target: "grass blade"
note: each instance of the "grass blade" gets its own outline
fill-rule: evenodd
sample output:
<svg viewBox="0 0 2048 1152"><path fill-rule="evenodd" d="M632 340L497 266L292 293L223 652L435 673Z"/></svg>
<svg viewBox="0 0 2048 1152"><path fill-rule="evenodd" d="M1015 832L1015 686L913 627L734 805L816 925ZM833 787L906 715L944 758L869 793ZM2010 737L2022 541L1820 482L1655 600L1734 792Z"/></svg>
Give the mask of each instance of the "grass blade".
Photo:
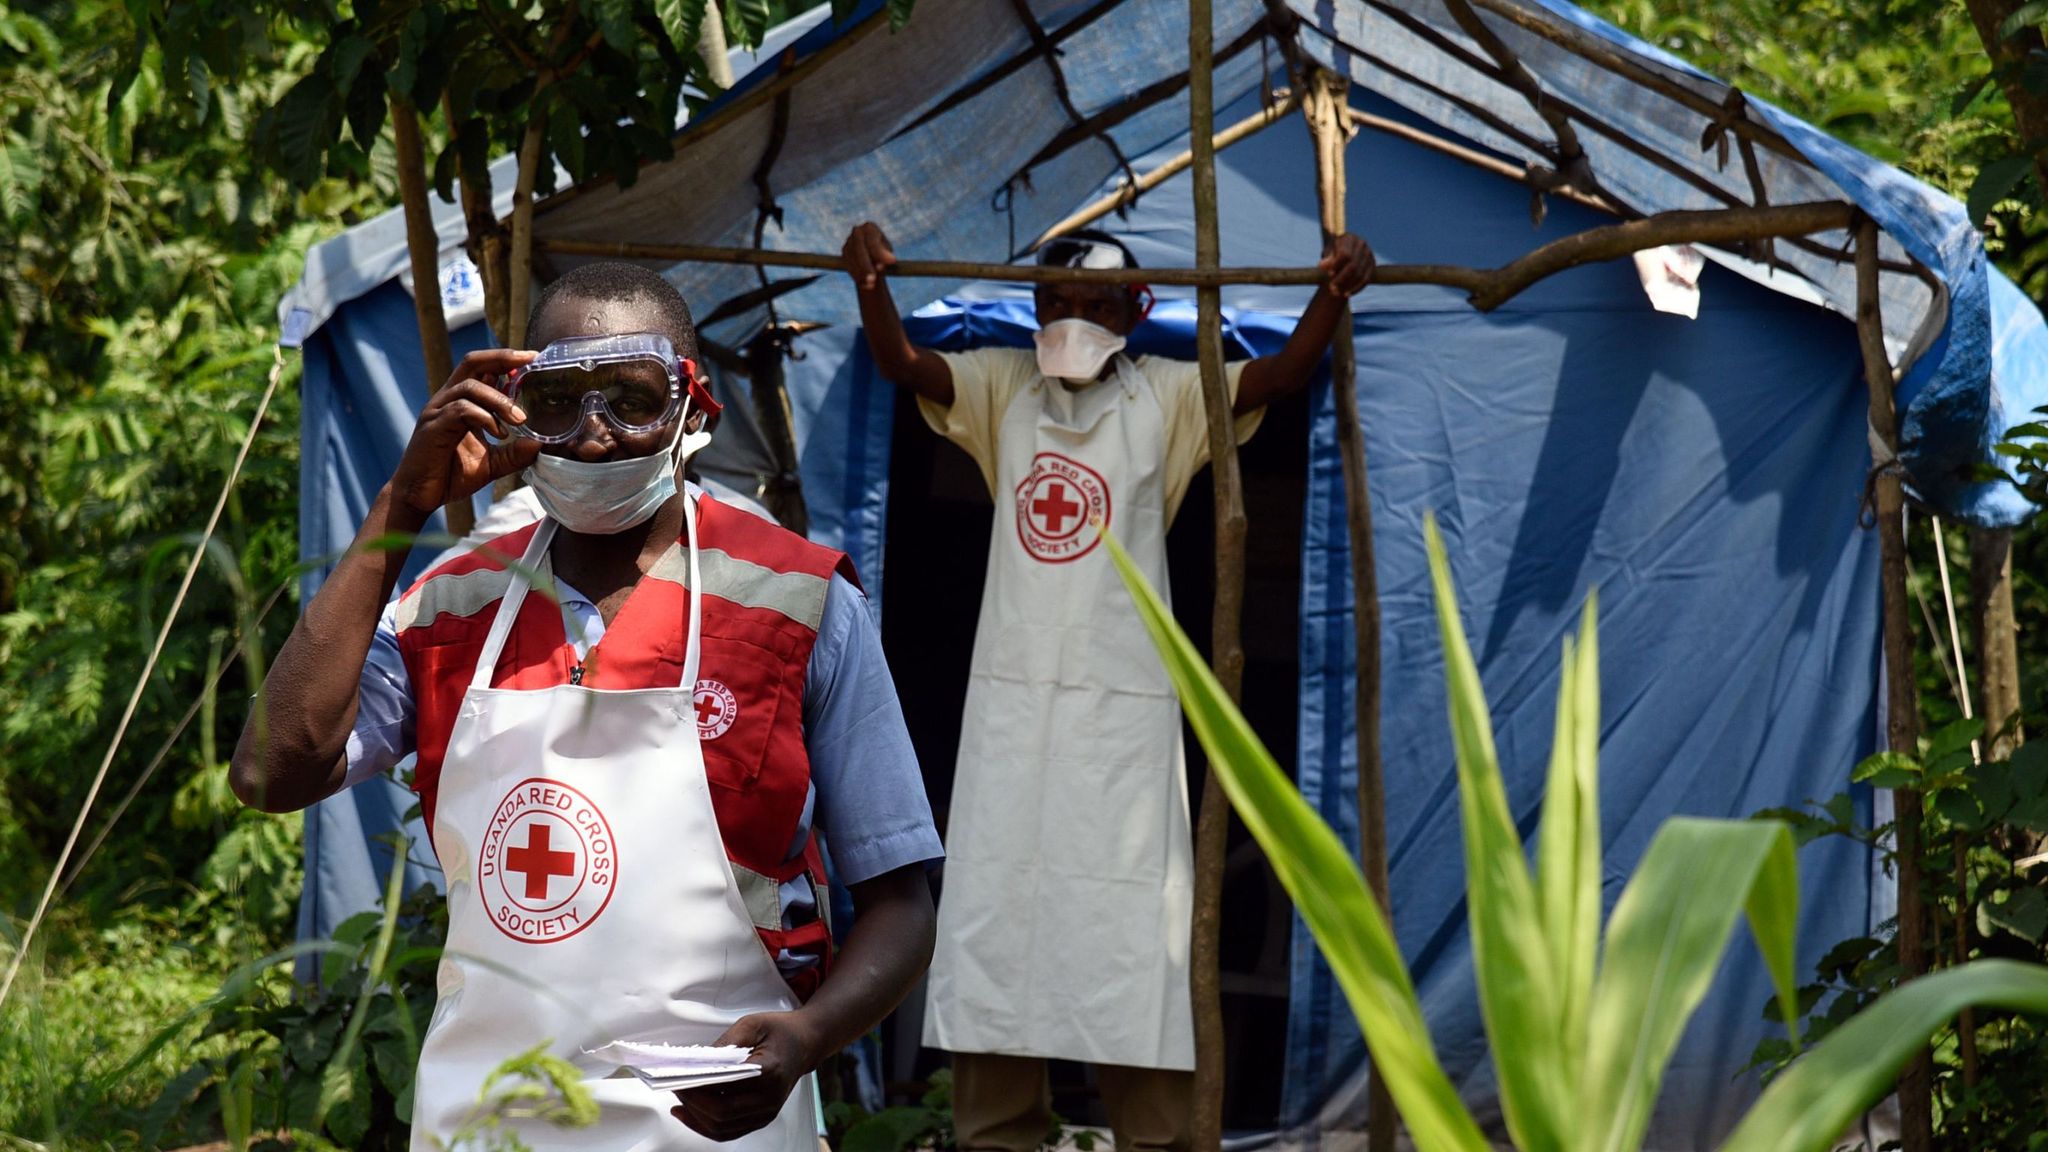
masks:
<svg viewBox="0 0 2048 1152"><path fill-rule="evenodd" d="M1966 1007L1986 1007L2048 1015L2048 968L2010 961L1983 960L1921 977L1892 991L1846 1022L1775 1078L1721 1148L1721 1152L1802 1152L1828 1148L1853 1121L1892 1090L1897 1073L1915 1051Z"/></svg>
<svg viewBox="0 0 2048 1152"><path fill-rule="evenodd" d="M1498 1080L1503 1111L1516 1146L1524 1152L1558 1152L1568 1146L1574 1090L1560 1032L1563 999L1540 913L1538 899L1498 765L1484 692L1460 620L1446 550L1433 518L1426 516L1424 528L1443 649L1447 696L1457 761L1466 859L1469 920L1481 1006Z"/></svg>
<svg viewBox="0 0 2048 1152"><path fill-rule="evenodd" d="M1590 1043L1580 1110L1590 1136L1581 1146L1600 1152L1622 1152L1640 1146L1666 1068L1685 1027L1709 988L1739 914L1748 906L1757 937L1782 998L1791 991L1793 970L1792 931L1799 901L1791 832L1776 822L1673 818L1661 827L1615 907L1592 1000Z"/></svg>
<svg viewBox="0 0 2048 1152"><path fill-rule="evenodd" d="M1422 1152L1486 1152L1489 1146L1438 1063L1413 986L1387 923L1348 850L1295 789L1225 693L1186 636L1113 535L1104 528L1103 539L1178 692L1187 715L1231 801L1269 857L1274 870L1321 947L1362 1028L1374 1065L1386 1082L1415 1146Z"/></svg>

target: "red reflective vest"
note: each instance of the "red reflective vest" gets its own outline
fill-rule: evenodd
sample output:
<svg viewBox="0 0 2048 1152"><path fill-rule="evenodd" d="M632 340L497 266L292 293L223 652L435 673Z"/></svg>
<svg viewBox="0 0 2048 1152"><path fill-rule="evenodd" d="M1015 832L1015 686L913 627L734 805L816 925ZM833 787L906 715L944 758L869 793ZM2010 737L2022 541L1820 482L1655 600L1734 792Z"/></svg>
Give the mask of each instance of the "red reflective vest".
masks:
<svg viewBox="0 0 2048 1152"><path fill-rule="evenodd" d="M800 998L813 992L830 957L826 882L815 828L792 856L811 781L802 720L807 667L834 571L855 578L847 556L815 545L757 516L706 497L698 502L700 565L707 593L702 606L702 653L695 697L700 739L716 817L743 898L770 953L814 954L821 961L790 976ZM396 611L398 645L415 696L417 765L413 782L431 830L440 769L456 715L510 577L506 562L522 555L537 525L513 532L429 572L403 594ZM688 604L686 546L679 540L646 573L583 662L581 684L593 688L634 689L678 684L682 672ZM569 683L578 663L555 602L534 594L521 607L491 682L495 688L537 690ZM809 875L820 915L802 924L784 924L781 885Z"/></svg>

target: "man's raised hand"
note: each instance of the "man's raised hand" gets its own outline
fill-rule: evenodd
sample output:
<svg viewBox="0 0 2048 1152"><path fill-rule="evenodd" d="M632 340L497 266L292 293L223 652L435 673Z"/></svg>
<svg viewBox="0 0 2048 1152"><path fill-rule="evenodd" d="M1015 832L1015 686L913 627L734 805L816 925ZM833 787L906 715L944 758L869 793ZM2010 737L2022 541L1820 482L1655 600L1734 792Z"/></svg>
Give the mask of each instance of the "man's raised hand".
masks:
<svg viewBox="0 0 2048 1152"><path fill-rule="evenodd" d="M526 416L499 387L512 370L533 360L535 352L492 348L467 354L454 370L448 383L433 395L424 408L391 480L392 499L423 518L449 502L464 499L498 478L522 470L540 453L540 444L528 438L511 436L511 425L523 423ZM485 441L485 433L498 438L496 444Z"/></svg>
<svg viewBox="0 0 2048 1152"><path fill-rule="evenodd" d="M889 241L878 224L866 221L851 230L842 250L842 255L847 271L861 291L872 290L880 284L885 270L896 263L896 257Z"/></svg>
<svg viewBox="0 0 2048 1152"><path fill-rule="evenodd" d="M1369 244L1354 233L1345 233L1334 240L1317 266L1327 275L1327 287L1336 295L1348 298L1369 285L1376 267L1376 258Z"/></svg>

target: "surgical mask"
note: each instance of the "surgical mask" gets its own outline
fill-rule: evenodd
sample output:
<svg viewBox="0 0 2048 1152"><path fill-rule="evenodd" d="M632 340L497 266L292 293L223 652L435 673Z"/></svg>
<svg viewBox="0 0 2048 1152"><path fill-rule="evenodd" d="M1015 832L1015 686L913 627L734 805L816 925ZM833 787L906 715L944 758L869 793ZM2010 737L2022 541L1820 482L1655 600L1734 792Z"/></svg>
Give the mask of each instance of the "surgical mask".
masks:
<svg viewBox="0 0 2048 1152"><path fill-rule="evenodd" d="M524 473L545 513L573 532L595 535L616 534L645 522L678 490L678 474L683 463L710 442L711 432L702 429L686 435L683 431L689 420L688 404L677 420L677 432L664 451L632 459L592 462L551 455L540 455Z"/></svg>
<svg viewBox="0 0 2048 1152"><path fill-rule="evenodd" d="M1071 318L1055 321L1034 334L1039 369L1046 376L1080 384L1094 381L1111 358L1126 346L1126 339L1101 326L1082 319Z"/></svg>

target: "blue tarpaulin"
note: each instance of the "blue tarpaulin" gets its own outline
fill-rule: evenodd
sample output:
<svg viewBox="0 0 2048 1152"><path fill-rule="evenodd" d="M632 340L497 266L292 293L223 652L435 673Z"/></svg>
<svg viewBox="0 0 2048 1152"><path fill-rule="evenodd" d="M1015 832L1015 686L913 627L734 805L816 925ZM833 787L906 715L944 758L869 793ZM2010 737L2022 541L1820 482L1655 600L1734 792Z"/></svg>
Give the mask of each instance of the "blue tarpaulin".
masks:
<svg viewBox="0 0 2048 1152"><path fill-rule="evenodd" d="M1361 412L1369 456L1382 627L1383 733L1395 922L1445 1066L1477 1109L1491 1109L1491 1074L1473 988L1453 768L1419 521L1433 511L1446 535L1517 818L1532 833L1550 743L1558 652L1590 588L1601 593L1603 831L1610 902L1659 823L1673 814L1732 816L1829 798L1879 738L1877 539L1857 522L1870 456L1848 263L1779 245L1780 269L1713 252L1696 321L1654 312L1627 261L1577 268L1484 315L1447 288L1373 288L1353 301ZM1101 135L1046 154L1069 124L1042 60L1011 66L1032 44L1007 0L962 0L923 10L895 36L860 21L794 34L784 71L845 36L862 37L797 83L783 158L769 166L781 224L766 231L771 247L830 251L859 219L884 222L904 256L1001 259L1114 183L1121 166ZM1790 145L1761 159L1775 203L1851 197L1882 224L1891 261L1919 260L1933 277L1886 273L1887 344L1902 365L1903 451L1917 494L1938 511L1980 524L2012 524L2027 512L2007 491L1964 481L2005 427L2048 398L2048 334L2035 307L1993 270L1955 202L1753 100L1742 113ZM404 442L421 389L410 296L388 284L323 306L326 322L306 325L302 552L317 559L343 547ZM834 325L802 337L787 380L813 537L851 552L873 593L883 587L894 394L860 346L845 278L830 275L780 298L779 316ZM1525 186L1394 135L1364 132L1349 148L1350 223L1387 261L1493 266L1612 218L1557 197L1534 228ZM1351 593L1332 394L1313 385L1302 524L1298 780L1306 797L1355 843ZM1453 92L1523 134L1549 133L1519 97L1448 57L1426 61L1414 20L1470 46L1436 1L1300 4L1307 54L1354 77L1353 107L1519 161L1544 159L1439 94ZM765 68L705 113L673 163L646 172L634 191L588 190L542 205L541 237L752 243L759 133L771 112L748 94L774 81ZM1763 1035L1768 982L1741 932L1667 1079L1652 1147L1710 1148L1755 1090L1742 1070ZM1224 264L1305 265L1319 250L1312 150L1293 116L1218 155ZM1326 967L1296 924L1281 1125L1292 1141L1363 1125L1362 1043ZM1078 112L1094 115L1184 67L1184 7L1162 0L1031 6L1055 37ZM1749 194L1740 162L1721 170L1698 146L1705 117L1637 90L1505 19L1487 16L1541 80L1717 186ZM310 818L305 932L318 933L373 900L381 864L362 844L410 804L403 791L380 783L325 803ZM1890 891L1865 853L1825 841L1802 850L1801 963L1890 915ZM949 347L1029 342L1029 295L1011 288L896 282L917 339ZM1218 125L1255 112L1283 58L1257 31L1264 5L1218 2ZM1107 221L1150 267L1192 264L1190 186L1182 174ZM1587 144L1606 188L1641 211L1710 206L1699 188L1608 144ZM1307 290L1243 287L1225 292L1233 356L1277 349ZM1184 96L1167 95L1104 133L1141 173L1186 147ZM1529 2L1515 10L1598 38L1721 103L1717 82L1563 4ZM701 313L760 284L753 270L685 265L668 272ZM1192 357L1193 301L1169 290L1134 345ZM757 308L712 329L735 344L762 318ZM485 339L478 324L457 333L459 347ZM1429 76L1435 96L1396 76Z"/></svg>

